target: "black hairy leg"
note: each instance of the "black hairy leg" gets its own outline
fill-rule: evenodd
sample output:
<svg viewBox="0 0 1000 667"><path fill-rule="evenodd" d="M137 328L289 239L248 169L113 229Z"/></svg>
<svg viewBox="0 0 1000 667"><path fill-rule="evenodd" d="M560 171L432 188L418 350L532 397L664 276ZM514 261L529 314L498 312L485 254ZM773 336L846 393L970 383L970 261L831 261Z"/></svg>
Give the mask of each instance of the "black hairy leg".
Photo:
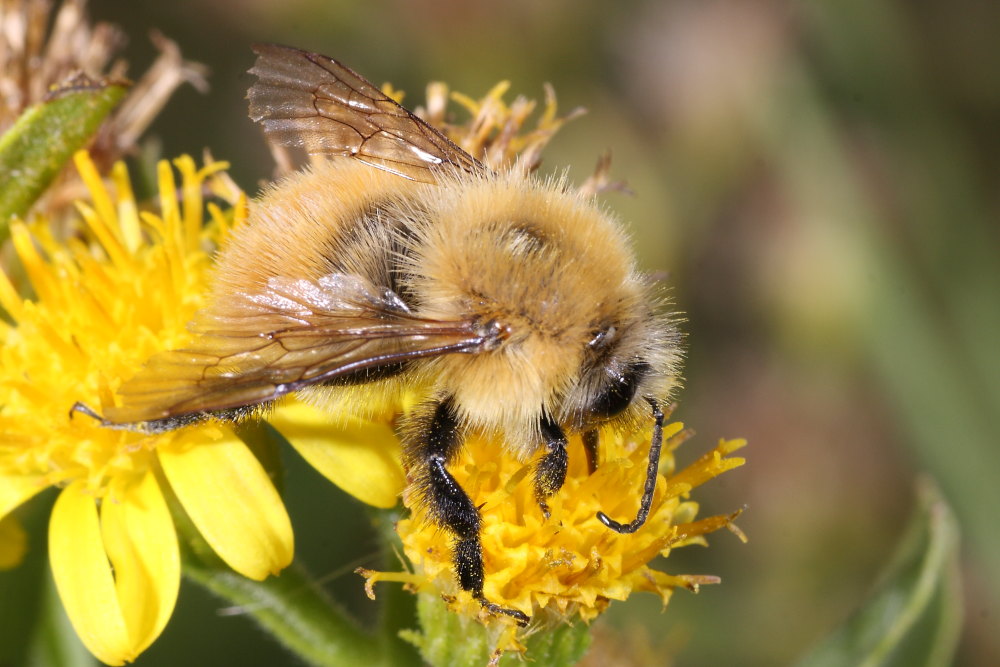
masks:
<svg viewBox="0 0 1000 667"><path fill-rule="evenodd" d="M274 402L269 402L256 405L245 406L210 412L196 412L147 421L121 424L110 422L88 405L78 401L71 407L69 415L71 419L75 413L80 413L98 421L102 427L114 430L121 430L150 435L168 432L187 426L212 419L228 422L237 423L266 414Z"/></svg>
<svg viewBox="0 0 1000 667"><path fill-rule="evenodd" d="M592 475L598 469L599 445L600 441L598 429L590 429L582 433L582 440L584 447L587 460L588 469L588 473Z"/></svg>
<svg viewBox="0 0 1000 667"><path fill-rule="evenodd" d="M540 430L546 450L536 463L534 478L534 489L535 497L546 519L550 517L550 509L545 501L557 492L562 486L565 480L568 462L566 449L567 439L561 428L546 414L540 421Z"/></svg>
<svg viewBox="0 0 1000 667"><path fill-rule="evenodd" d="M424 502L434 521L454 535L453 562L456 575L461 588L471 593L488 612L511 616L521 625L527 625L529 617L518 610L503 607L487 600L483 592L485 578L482 548L480 537L481 521L479 510L447 469L447 465L455 458L462 444L462 436L452 402L447 398L437 404L427 416L410 429L404 441L407 468L412 471Z"/></svg>
<svg viewBox="0 0 1000 667"><path fill-rule="evenodd" d="M655 490L656 481L663 438L663 428L664 414L654 398L646 397L647 402L651 405L654 421L654 427L648 457L648 462L643 494L640 501L640 507L635 519L629 523L624 524L614 520L601 510L597 514L597 518L606 526L617 533L633 533L644 524L650 511Z"/></svg>

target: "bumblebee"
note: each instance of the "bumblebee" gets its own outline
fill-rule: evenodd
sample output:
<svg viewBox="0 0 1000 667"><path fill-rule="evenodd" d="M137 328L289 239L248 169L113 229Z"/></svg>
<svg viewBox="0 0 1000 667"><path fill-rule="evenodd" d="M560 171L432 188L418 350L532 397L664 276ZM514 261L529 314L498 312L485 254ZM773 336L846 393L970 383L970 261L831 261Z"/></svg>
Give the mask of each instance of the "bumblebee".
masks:
<svg viewBox="0 0 1000 667"><path fill-rule="evenodd" d="M558 179L544 179L517 168L491 170L353 71L326 56L277 45L257 45L254 84L249 90L250 114L273 144L324 158L268 187L220 254L208 304L191 325L195 337L187 348L158 354L118 391L120 402L100 417L105 425L157 433L209 418L239 421L294 391L309 401L361 409L366 401L415 392L422 400L400 425L404 465L434 520L454 536L454 565L459 584L489 610L526 623L528 616L485 599L479 510L447 470L471 430L488 434L522 460L534 459L534 488L539 510L548 516L546 500L561 488L567 471L567 433L581 432L591 471L598 465L598 428L608 425L634 428L653 416L649 464L638 517L622 524L601 513L596 517L612 530L632 533L644 523L652 500L662 439L662 405L678 382L679 333L648 280L638 271L620 223L605 210Z"/></svg>

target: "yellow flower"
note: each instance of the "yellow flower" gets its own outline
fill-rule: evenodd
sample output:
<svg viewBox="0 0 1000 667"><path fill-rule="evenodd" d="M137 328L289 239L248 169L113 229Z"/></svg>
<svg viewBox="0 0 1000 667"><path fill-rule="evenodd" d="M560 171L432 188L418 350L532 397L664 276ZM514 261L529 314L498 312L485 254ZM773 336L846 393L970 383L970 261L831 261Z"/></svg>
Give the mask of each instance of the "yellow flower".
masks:
<svg viewBox="0 0 1000 667"><path fill-rule="evenodd" d="M390 419L373 420L343 413L333 415L327 411L299 401L293 397L284 401L267 419L310 465L343 490L367 504L381 508L391 508L397 504L405 482L400 456L400 449Z"/></svg>
<svg viewBox="0 0 1000 667"><path fill-rule="evenodd" d="M213 550L236 571L258 580L287 566L293 554L290 520L266 470L229 427L212 423L153 436L104 428L94 420L70 411L76 400L93 405L107 404L118 385L136 372L152 353L182 345L188 337L185 325L201 304L211 252L234 224L218 207L210 204L211 220L203 221L202 188L222 183L214 175L226 166L215 161L199 170L188 156L174 161L182 177L179 200L173 171L168 163L159 164L160 213L139 213L124 166L116 165L112 174L115 197L105 188L87 154L80 153L74 159L94 203L77 205L86 227L65 243L56 240L43 225L12 224L11 239L35 298L22 299L9 276L0 271L0 304L7 316L0 326L0 519L47 486L61 487L49 524L49 555L55 583L75 630L94 655L110 665L132 660L160 634L174 607L180 579L178 540L167 502L169 488ZM245 202L239 192L232 217L236 224L245 216Z"/></svg>
<svg viewBox="0 0 1000 667"><path fill-rule="evenodd" d="M650 432L623 434L608 430L601 433L602 462L593 474L588 473L580 436L570 438L568 475L562 489L548 501L552 517L545 520L535 498L530 465L504 452L501 444L479 437L471 437L459 460L448 467L461 486L467 490L482 514L482 543L486 570L485 597L499 606L518 609L534 619L527 631L581 620L588 622L605 610L611 600L625 600L633 591L658 593L665 605L676 587L697 591L700 585L719 582L714 576L668 574L648 566L654 558L690 544L704 544L704 535L727 526L743 538L732 522L739 512L696 520L697 503L688 498L693 488L745 462L743 458L728 456L745 445L743 440L725 440L685 469L676 472L673 452L688 436L680 422L664 426L664 446L657 488L646 525L630 535L610 531L595 517L599 510L624 520L635 516L644 479ZM466 592L460 591L455 577L450 537L439 528L413 488L403 495L413 515L396 525L413 573L360 572L368 578L368 593L376 581L401 581L422 592L443 598L452 611L495 628L495 646L503 650L523 650L518 639L524 634L508 616L493 616Z"/></svg>

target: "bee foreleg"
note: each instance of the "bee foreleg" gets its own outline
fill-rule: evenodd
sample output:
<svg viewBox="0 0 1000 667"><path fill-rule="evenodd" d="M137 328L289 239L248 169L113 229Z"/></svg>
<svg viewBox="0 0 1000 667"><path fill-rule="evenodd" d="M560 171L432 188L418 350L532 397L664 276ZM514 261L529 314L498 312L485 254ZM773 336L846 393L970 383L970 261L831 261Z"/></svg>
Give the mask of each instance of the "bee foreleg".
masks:
<svg viewBox="0 0 1000 667"><path fill-rule="evenodd" d="M488 611L513 617L521 625L526 625L530 618L518 610L502 607L487 600L483 592L485 578L482 545L480 540L481 518L477 507L446 468L461 447L462 437L454 407L447 398L438 404L428 420L410 432L405 441L406 466L415 472L416 482L435 522L454 533L453 559L455 571L461 588L469 592Z"/></svg>
<svg viewBox="0 0 1000 667"><path fill-rule="evenodd" d="M546 415L541 419L540 428L547 451L539 459L535 467L534 482L535 497L546 519L550 518L550 509L545 501L562 487L566 477L568 460L566 449L567 439L561 428Z"/></svg>
<svg viewBox="0 0 1000 667"><path fill-rule="evenodd" d="M645 522L651 509L658 472L659 461L663 439L663 428L664 414L655 399L647 397L646 400L651 404L654 420L654 427L649 450L646 477L643 494L640 501L640 507L635 519L629 523L624 524L614 520L602 511L597 512L597 517L604 525L618 533L628 534L633 533L641 527Z"/></svg>

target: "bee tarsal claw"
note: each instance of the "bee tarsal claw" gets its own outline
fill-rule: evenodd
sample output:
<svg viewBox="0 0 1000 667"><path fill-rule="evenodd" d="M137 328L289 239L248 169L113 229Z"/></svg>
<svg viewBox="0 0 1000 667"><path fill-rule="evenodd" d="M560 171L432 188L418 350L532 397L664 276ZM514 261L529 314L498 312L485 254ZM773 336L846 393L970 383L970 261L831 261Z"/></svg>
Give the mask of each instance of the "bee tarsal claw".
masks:
<svg viewBox="0 0 1000 667"><path fill-rule="evenodd" d="M69 418L72 419L75 413L80 413L92 418L104 424L105 420L100 414L85 404L79 401L74 403L69 412Z"/></svg>

